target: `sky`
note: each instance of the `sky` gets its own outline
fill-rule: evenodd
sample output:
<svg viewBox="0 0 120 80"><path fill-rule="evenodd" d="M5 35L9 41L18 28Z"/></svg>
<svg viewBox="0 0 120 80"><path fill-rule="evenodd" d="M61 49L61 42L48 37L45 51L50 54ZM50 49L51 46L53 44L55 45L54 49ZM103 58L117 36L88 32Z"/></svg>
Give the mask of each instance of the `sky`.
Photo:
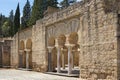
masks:
<svg viewBox="0 0 120 80"><path fill-rule="evenodd" d="M1 13L6 16L8 17L11 10L14 10L14 14L16 9L18 2L19 2L20 6L20 10L22 15L23 8L27 0L0 0L0 13ZM29 0L31 5L32 5L34 0Z"/></svg>
<svg viewBox="0 0 120 80"><path fill-rule="evenodd" d="M6 16L8 17L10 13L11 10L13 10L15 14L15 12L16 8L19 1L20 7L21 17L22 15L23 8L27 0L0 0L0 13L1 13ZM35 0L29 0L32 7L33 3L33 1ZM58 0L59 2L63 0ZM77 0L79 1L81 0Z"/></svg>

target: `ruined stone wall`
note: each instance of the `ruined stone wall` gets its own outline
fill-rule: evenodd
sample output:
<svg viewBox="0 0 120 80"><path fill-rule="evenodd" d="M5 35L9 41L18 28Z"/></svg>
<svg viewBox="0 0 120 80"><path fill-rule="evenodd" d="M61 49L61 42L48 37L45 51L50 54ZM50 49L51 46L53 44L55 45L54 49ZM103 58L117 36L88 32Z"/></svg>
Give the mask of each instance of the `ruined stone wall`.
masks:
<svg viewBox="0 0 120 80"><path fill-rule="evenodd" d="M10 53L11 49L10 44L11 46L11 40L4 40L3 44L2 57L2 66L5 67L10 67L11 66L10 62L10 58L11 54Z"/></svg>
<svg viewBox="0 0 120 80"><path fill-rule="evenodd" d="M90 5L85 4L86 7L84 7L86 10L82 16L80 18L80 25L81 29L80 34L81 32L80 47L81 49L80 54L80 58L79 62L80 68L80 78L82 79L99 80L97 79L114 80L118 80L117 77L117 39L116 35L117 29L117 14L112 12L110 12L106 13L105 10L104 6L105 6L103 1L101 0L91 0Z"/></svg>
<svg viewBox="0 0 120 80"><path fill-rule="evenodd" d="M26 43L29 38L30 40L32 36L32 32L31 28L30 28L23 30L17 33L13 38L13 40L11 44L11 61L12 67L17 68L19 67L19 56L20 42L23 41L24 43L25 50L24 48L25 51L26 47Z"/></svg>
<svg viewBox="0 0 120 80"><path fill-rule="evenodd" d="M12 46L12 65L18 65L18 40L19 39L19 41L22 40L26 43L27 39L30 38L32 39L32 54L33 70L38 71L44 72L47 71L48 62L47 61L47 42L49 37L53 36L57 37L61 34L67 35L73 32L74 32L78 33L79 39L78 43L80 46L79 60L80 74L80 78L83 79L96 80L100 79L113 80L118 80L119 78L120 73L118 61L119 61L119 47L120 49L119 41L120 43L119 37L117 37L119 33L118 16L116 12L116 11L110 9L111 6L106 4L105 0L86 0L85 2L83 1L70 6L67 8L54 13L49 15L45 17L41 20L38 20L32 29L32 33L30 32L24 31L26 32L20 32L20 34L19 38L17 33L15 37L14 36L14 40L11 46Z"/></svg>
<svg viewBox="0 0 120 80"><path fill-rule="evenodd" d="M32 35L33 44L32 47L32 52L33 56L32 54L33 59L32 57L33 61L32 59L33 63L33 70L43 72L47 71L47 67L46 52L46 47L44 46L46 46L45 42L46 38L45 36L46 36L45 32L45 28L43 23L41 21L37 21L36 25L33 26Z"/></svg>
<svg viewBox="0 0 120 80"><path fill-rule="evenodd" d="M71 6L58 12L52 14L45 17L41 20L37 22L33 29L33 55L33 61L34 61L36 66L35 67L39 70L38 66L40 66L47 63L42 63L45 62L46 62L44 58L46 57L45 50L47 47L47 38L50 36L57 36L63 33L64 34L68 34L71 32L73 32L69 29L74 30L75 26L74 24L72 28L69 27L73 24L67 25L69 24L69 20L76 18L79 20L79 28L74 32L77 32L79 36L80 54L79 67L80 65L80 78L85 79L92 79L90 80L99 79L107 79L116 80L117 78L117 39L116 35L117 29L117 14L111 11L107 13L106 12L106 6L104 0L89 0L86 2L81 2ZM56 27L58 27L59 25L59 28ZM67 31L68 29L68 33Z"/></svg>
<svg viewBox="0 0 120 80"><path fill-rule="evenodd" d="M2 45L3 45L1 41L0 43L0 67L2 67Z"/></svg>
<svg viewBox="0 0 120 80"><path fill-rule="evenodd" d="M66 9L61 10L58 12L56 12L45 17L41 20L38 20L34 26L32 30L32 35L33 45L32 49L33 55L33 60L34 64L33 65L33 69L36 71L47 71L48 67L48 61L47 59L48 55L47 46L48 38L52 36L58 37L59 35L64 34L66 35L71 33L73 32L77 32L79 25L79 13L80 11L78 7L80 6L80 3L78 3L76 4L71 6Z"/></svg>
<svg viewBox="0 0 120 80"><path fill-rule="evenodd" d="M18 33L15 33L17 34L13 37L13 41L11 43L11 67L13 68L17 68L18 66L18 62L19 64L18 59Z"/></svg>
<svg viewBox="0 0 120 80"><path fill-rule="evenodd" d="M117 34L117 41L118 49L117 54L118 52L117 57L117 62L118 64L117 65L118 69L117 73L118 71L118 79L120 79L120 14L118 14L118 21Z"/></svg>
<svg viewBox="0 0 120 80"><path fill-rule="evenodd" d="M26 47L26 44L27 40L32 38L32 28L26 28L28 29L21 30L19 33L19 42L22 41L23 40L25 44ZM19 44L20 44L21 43L19 43Z"/></svg>

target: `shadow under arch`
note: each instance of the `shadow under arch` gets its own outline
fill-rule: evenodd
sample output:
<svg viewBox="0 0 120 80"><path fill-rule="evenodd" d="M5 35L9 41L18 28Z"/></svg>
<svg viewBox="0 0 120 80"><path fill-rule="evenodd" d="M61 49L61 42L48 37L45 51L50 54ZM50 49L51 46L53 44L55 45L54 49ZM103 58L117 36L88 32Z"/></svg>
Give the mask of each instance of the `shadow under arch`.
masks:
<svg viewBox="0 0 120 80"><path fill-rule="evenodd" d="M32 50L32 40L30 39L28 39L26 43L26 49L28 49Z"/></svg>
<svg viewBox="0 0 120 80"><path fill-rule="evenodd" d="M25 62L28 62L28 68L31 69L33 68L32 61L32 40L31 39L27 39L26 44L26 50L28 50L28 52L26 51L27 56L28 54L28 61Z"/></svg>
<svg viewBox="0 0 120 80"><path fill-rule="evenodd" d="M52 36L48 38L47 51L47 58L48 66L47 71L50 72L55 71L56 61L53 59L56 59L56 53L55 42L55 38L56 37Z"/></svg>
<svg viewBox="0 0 120 80"><path fill-rule="evenodd" d="M69 44L71 45L71 57L70 61L72 68L72 74L79 74L80 73L79 66L79 56L80 50L79 52L80 46L78 43L78 38L79 40L78 35L78 33L76 32L72 32L68 37Z"/></svg>
<svg viewBox="0 0 120 80"><path fill-rule="evenodd" d="M19 52L19 68L26 68L26 55L24 50L25 48L25 44L23 40L20 41Z"/></svg>

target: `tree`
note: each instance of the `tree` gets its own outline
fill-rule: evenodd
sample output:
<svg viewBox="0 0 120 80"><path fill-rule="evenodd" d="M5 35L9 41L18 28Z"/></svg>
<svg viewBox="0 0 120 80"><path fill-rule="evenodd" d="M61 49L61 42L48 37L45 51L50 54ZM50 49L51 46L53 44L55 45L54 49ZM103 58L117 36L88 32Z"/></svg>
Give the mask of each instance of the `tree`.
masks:
<svg viewBox="0 0 120 80"><path fill-rule="evenodd" d="M57 0L48 0L47 3L48 5L46 6L49 6L57 8L58 7L57 4L58 4Z"/></svg>
<svg viewBox="0 0 120 80"><path fill-rule="evenodd" d="M72 3L76 2L78 0L64 0L60 2L61 7L67 7Z"/></svg>
<svg viewBox="0 0 120 80"><path fill-rule="evenodd" d="M28 27L28 22L30 18L31 12L31 8L29 0L27 0L27 1L23 9L23 18L22 16L21 21L22 25L21 23L22 26L21 27L22 29Z"/></svg>
<svg viewBox="0 0 120 80"><path fill-rule="evenodd" d="M2 30L3 34L4 37L8 37L10 35L9 32L10 28L9 23L8 21L5 21L2 26Z"/></svg>
<svg viewBox="0 0 120 80"><path fill-rule="evenodd" d="M68 7L69 5L69 4L68 0L64 0L60 2L60 5L63 7Z"/></svg>
<svg viewBox="0 0 120 80"><path fill-rule="evenodd" d="M10 30L9 34L10 32L10 36L13 36L14 35L13 30L14 32L14 14L12 9L10 12L8 23L9 21Z"/></svg>
<svg viewBox="0 0 120 80"><path fill-rule="evenodd" d="M5 21L9 19L8 18L1 14L0 15L0 37L3 37L3 34L2 27Z"/></svg>
<svg viewBox="0 0 120 80"><path fill-rule="evenodd" d="M18 2L17 8L15 13L14 22L14 33L15 35L16 31L17 33L20 28L20 13L19 4Z"/></svg>
<svg viewBox="0 0 120 80"><path fill-rule="evenodd" d="M43 6L43 0L34 0L33 6L32 9L31 17L29 22L29 26L31 26L35 24L37 20L43 18L43 11L44 13Z"/></svg>
<svg viewBox="0 0 120 80"><path fill-rule="evenodd" d="M43 8L43 11L47 10L47 6L48 6L47 2L49 2L47 0L43 0L42 8L43 6L42 10Z"/></svg>

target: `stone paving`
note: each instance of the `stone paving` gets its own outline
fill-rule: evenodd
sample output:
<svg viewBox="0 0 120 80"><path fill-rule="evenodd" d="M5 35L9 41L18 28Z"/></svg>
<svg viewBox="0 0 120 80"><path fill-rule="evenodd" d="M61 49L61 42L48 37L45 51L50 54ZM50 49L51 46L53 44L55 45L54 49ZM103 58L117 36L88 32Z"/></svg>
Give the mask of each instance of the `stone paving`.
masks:
<svg viewBox="0 0 120 80"><path fill-rule="evenodd" d="M53 75L51 75L38 72L30 71L17 70L13 69L0 69L0 80L79 80L79 78L68 77Z"/></svg>

